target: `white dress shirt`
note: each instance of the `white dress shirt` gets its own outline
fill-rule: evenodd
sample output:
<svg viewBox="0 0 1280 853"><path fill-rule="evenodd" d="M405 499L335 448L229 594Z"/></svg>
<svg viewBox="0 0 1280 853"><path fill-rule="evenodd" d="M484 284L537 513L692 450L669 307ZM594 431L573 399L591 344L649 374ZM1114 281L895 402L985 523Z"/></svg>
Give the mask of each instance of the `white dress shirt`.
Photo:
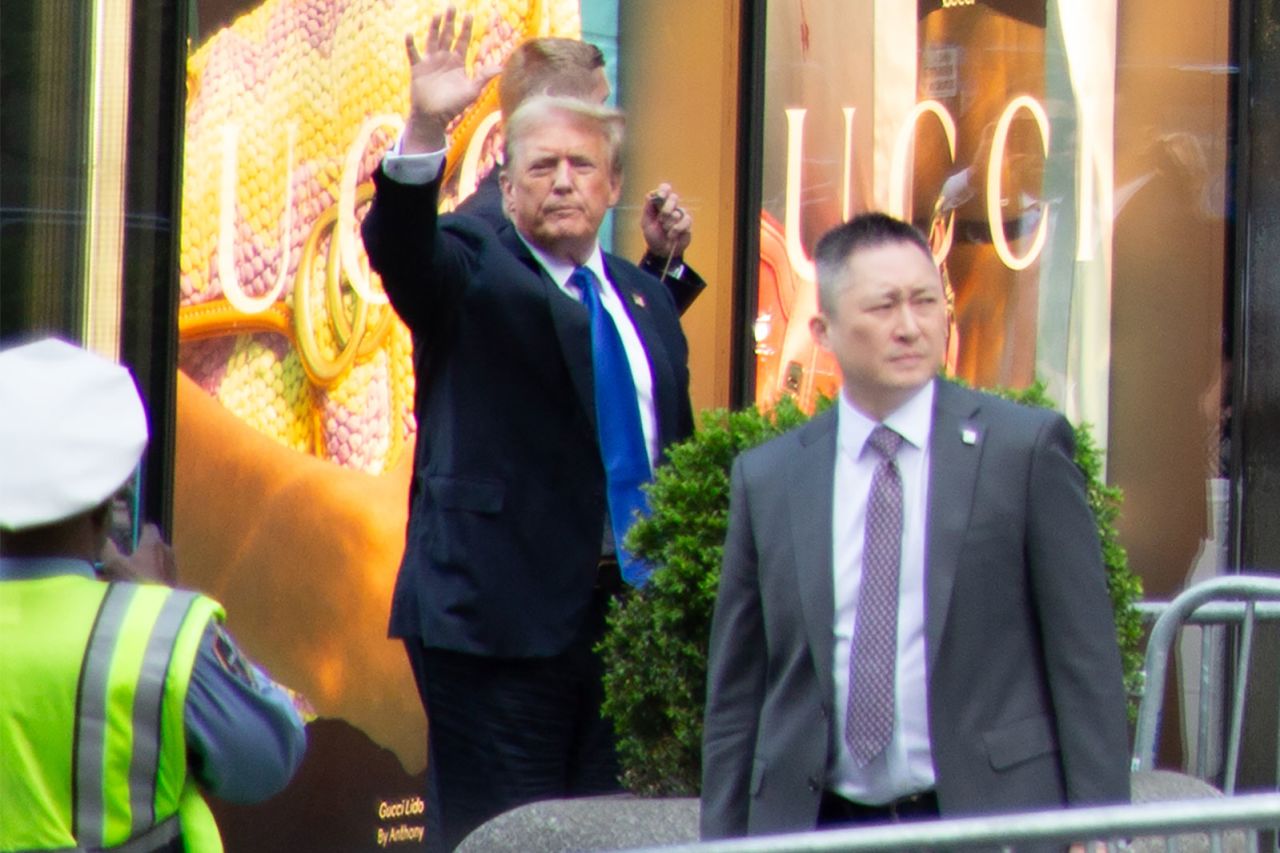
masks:
<svg viewBox="0 0 1280 853"><path fill-rule="evenodd" d="M832 524L835 616L834 633L834 711L836 750L828 771L827 788L852 801L876 806L933 787L935 779L928 728L925 634L925 545L930 436L935 385L932 381L882 422L904 438L896 459L903 487L903 535L898 609L894 733L885 751L862 768L853 761L844 736L848 704L851 654L861 580L867 500L874 471L881 456L864 445L877 423L856 409L842 393L837 406L837 443Z"/></svg>
<svg viewBox="0 0 1280 853"><path fill-rule="evenodd" d="M618 292L606 273L602 253L597 242L584 266L591 270L601 283L601 304L612 318L622 340L635 385L642 427L651 467L656 467L660 449L652 375L647 353ZM448 149L432 152L406 155L400 153L400 139L383 157L383 170L389 178L403 184L426 184L438 177ZM576 266L552 257L531 244L517 231L518 235L542 267L561 290L575 300L581 302L581 295L568 282Z"/></svg>

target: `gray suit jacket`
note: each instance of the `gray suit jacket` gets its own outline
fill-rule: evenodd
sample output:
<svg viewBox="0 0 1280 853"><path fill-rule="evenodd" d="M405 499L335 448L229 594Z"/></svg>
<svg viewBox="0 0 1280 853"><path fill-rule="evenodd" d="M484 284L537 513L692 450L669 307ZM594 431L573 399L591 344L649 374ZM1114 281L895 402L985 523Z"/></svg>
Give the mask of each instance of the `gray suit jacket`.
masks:
<svg viewBox="0 0 1280 853"><path fill-rule="evenodd" d="M926 658L929 726L940 809L944 816L1029 810L1060 805L1127 801L1129 749L1120 659L1094 519L1086 500L1084 479L1073 461L1073 431L1062 416L938 381L931 438L926 541ZM702 832L708 838L812 829L815 825L827 767L836 743L832 724L834 619L831 525L837 414L832 409L804 426L741 456L733 466L730 520L711 640L703 757Z"/></svg>

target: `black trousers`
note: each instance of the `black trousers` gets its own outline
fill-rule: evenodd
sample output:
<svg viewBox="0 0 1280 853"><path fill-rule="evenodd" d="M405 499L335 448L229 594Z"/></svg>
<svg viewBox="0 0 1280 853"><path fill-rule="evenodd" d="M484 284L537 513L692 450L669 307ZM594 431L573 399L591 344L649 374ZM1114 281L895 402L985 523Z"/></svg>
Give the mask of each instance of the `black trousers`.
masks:
<svg viewBox="0 0 1280 853"><path fill-rule="evenodd" d="M619 771L611 724L601 716L603 666L593 647L603 634L604 616L613 591L601 587L593 600L590 614L569 648L552 658L492 658L424 647L419 637L404 640L428 719L427 826L428 851L452 851L476 826L505 811L538 800L620 792Z"/></svg>

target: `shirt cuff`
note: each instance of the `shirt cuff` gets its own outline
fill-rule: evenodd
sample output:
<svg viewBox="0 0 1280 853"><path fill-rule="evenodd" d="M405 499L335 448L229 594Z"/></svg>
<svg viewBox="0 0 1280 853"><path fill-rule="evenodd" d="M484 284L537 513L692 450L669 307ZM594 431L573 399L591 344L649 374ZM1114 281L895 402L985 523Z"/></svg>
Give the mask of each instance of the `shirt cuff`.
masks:
<svg viewBox="0 0 1280 853"><path fill-rule="evenodd" d="M382 163L384 173L395 182L410 185L424 185L436 179L440 174L447 152L447 147L437 151L412 154L401 154L402 136L385 154Z"/></svg>
<svg viewBox="0 0 1280 853"><path fill-rule="evenodd" d="M652 273L656 277L663 278L663 271L667 264L667 258L647 252L640 263L641 267ZM666 270L665 278L681 279L686 268L685 264L679 260L671 263Z"/></svg>

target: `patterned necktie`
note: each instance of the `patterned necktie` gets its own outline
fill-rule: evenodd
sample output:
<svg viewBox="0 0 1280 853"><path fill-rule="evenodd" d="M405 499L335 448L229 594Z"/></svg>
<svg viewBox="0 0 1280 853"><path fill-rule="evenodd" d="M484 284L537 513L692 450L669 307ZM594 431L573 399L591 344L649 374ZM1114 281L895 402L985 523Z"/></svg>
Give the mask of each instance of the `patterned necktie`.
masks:
<svg viewBox="0 0 1280 853"><path fill-rule="evenodd" d="M605 470L610 522L622 579L633 586L643 586L651 571L648 566L625 551L622 544L626 533L637 513L648 515L647 500L640 487L651 479L651 468L641 420L634 380L621 337L611 316L600 302L599 281L590 269L580 266L571 274L570 283L580 291L589 314L592 344L595 408L600 451Z"/></svg>
<svg viewBox="0 0 1280 853"><path fill-rule="evenodd" d="M881 455L873 476L867 504L861 580L851 658L845 738L857 766L865 766L887 747L894 729L898 594L903 523L903 486L894 460L904 438L884 425L877 425L866 442Z"/></svg>

